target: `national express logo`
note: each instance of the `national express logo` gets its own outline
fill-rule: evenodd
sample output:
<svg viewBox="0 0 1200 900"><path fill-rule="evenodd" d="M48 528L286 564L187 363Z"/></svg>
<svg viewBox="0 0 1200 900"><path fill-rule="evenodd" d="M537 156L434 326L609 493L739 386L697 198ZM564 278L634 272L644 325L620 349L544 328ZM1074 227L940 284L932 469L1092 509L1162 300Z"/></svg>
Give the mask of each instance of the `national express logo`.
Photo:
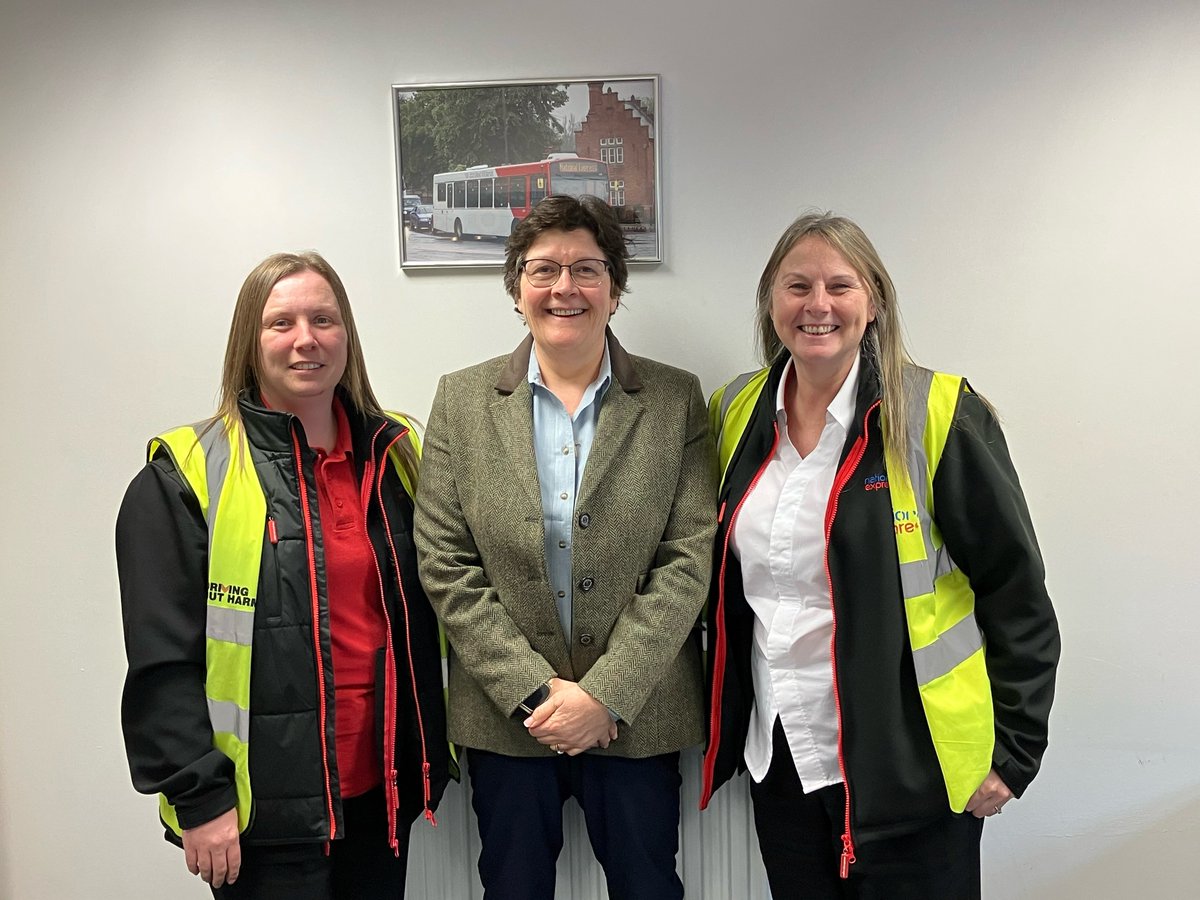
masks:
<svg viewBox="0 0 1200 900"><path fill-rule="evenodd" d="M869 475L864 480L864 489L867 491L875 491L889 488L886 472L874 475Z"/></svg>
<svg viewBox="0 0 1200 900"><path fill-rule="evenodd" d="M899 510L894 512L894 531L896 535L918 532L921 527L917 511L915 510Z"/></svg>
<svg viewBox="0 0 1200 900"><path fill-rule="evenodd" d="M255 598L250 593L248 587L214 582L210 582L208 597L208 602L212 604L225 605L253 609L255 605Z"/></svg>

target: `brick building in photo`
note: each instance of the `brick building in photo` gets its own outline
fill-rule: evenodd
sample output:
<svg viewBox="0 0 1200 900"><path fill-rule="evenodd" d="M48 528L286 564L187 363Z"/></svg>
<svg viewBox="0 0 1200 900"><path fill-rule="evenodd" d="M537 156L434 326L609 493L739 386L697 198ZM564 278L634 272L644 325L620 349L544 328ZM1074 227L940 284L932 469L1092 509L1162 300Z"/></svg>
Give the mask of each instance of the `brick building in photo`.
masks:
<svg viewBox="0 0 1200 900"><path fill-rule="evenodd" d="M607 163L609 175L609 203L616 207L622 223L637 223L653 228L656 222L655 163L655 133L654 112L646 108L634 98L622 99L612 89L604 90L602 82L589 82L589 111L576 132L575 151L580 157L595 159Z"/></svg>

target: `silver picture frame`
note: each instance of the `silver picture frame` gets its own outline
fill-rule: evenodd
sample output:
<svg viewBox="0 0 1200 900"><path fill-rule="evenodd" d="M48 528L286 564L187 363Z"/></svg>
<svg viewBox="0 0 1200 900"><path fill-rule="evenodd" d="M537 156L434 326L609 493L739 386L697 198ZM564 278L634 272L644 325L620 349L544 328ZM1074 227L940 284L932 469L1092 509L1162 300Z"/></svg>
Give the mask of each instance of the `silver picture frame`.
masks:
<svg viewBox="0 0 1200 900"><path fill-rule="evenodd" d="M633 263L662 262L662 182L659 125L661 111L660 80L657 74L576 78L409 84L392 84L399 249L402 268L498 267L503 264L505 239L542 197L557 193L598 195L614 206L625 232Z"/></svg>

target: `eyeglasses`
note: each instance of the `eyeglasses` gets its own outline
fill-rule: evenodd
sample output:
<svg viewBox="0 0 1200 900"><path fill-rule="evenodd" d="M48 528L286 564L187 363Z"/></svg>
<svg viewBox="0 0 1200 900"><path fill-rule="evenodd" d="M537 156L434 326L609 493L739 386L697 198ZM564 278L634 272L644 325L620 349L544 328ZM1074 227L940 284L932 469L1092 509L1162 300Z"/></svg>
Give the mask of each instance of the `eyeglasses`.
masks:
<svg viewBox="0 0 1200 900"><path fill-rule="evenodd" d="M608 270L608 262L598 259L581 259L567 266L550 259L530 259L522 262L521 268L530 284L536 287L550 287L557 283L563 268L568 268L575 286L590 287L600 284Z"/></svg>

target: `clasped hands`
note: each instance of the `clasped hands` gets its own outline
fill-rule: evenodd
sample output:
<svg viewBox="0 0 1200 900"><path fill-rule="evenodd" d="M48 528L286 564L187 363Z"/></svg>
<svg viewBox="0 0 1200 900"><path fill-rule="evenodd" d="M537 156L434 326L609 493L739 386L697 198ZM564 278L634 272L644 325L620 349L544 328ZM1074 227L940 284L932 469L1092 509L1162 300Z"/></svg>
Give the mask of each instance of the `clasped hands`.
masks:
<svg viewBox="0 0 1200 900"><path fill-rule="evenodd" d="M548 683L550 692L546 700L536 707L523 723L530 733L538 742L559 752L574 756L593 748L606 748L618 735L617 725L606 706L594 698L574 682L553 678Z"/></svg>

